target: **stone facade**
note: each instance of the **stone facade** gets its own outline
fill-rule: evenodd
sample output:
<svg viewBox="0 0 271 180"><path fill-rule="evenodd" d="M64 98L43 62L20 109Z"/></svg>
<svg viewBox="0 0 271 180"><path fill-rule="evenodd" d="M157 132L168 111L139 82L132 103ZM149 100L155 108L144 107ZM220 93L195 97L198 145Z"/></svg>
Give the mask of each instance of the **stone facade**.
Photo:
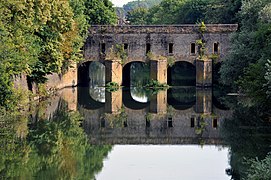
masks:
<svg viewBox="0 0 271 180"><path fill-rule="evenodd" d="M151 60L151 79L157 80L162 83L167 82L167 58L170 57L174 62L183 61L188 62L196 66L196 71L200 71L197 76L198 86L212 86L212 62L200 62L196 65L196 59L198 56L198 48L195 42L202 37L200 37L199 27L196 25L165 25L163 26L91 26L89 30L89 36L85 44L84 51L85 61L98 61L102 63L106 63L105 58L117 44L122 44L127 54L127 58L122 63L123 66L131 62L143 62L147 63ZM236 31L239 26L235 24L211 24L206 25L207 29L203 36L203 37L206 42L206 55L216 54L218 57L217 61L222 61L229 49L230 43L230 34ZM111 81L113 81L113 79L120 84L122 84L122 71L117 67L114 68L112 64L107 69L118 73L120 74L112 73ZM153 57L147 56L149 51ZM120 79L114 79L118 74ZM110 76L106 79L110 80Z"/></svg>
<svg viewBox="0 0 271 180"><path fill-rule="evenodd" d="M191 44L196 42L199 38L198 25L166 25L164 26L92 26L89 30L89 36L86 42L84 52L86 62L87 61L103 61L102 51L106 53L110 52L110 48L117 44L126 44L128 57L125 63L128 63L134 61L139 61L146 62L146 52L147 44L150 44L150 50L154 55L169 56L173 56L176 61L187 61L193 64L197 56L197 49L195 53L191 53ZM214 53L214 43L219 43L219 51L217 52L220 56L220 59L224 57L227 53L229 48L229 36L231 33L236 31L238 26L235 24L226 25L218 24L214 24L210 25L206 25L208 29L204 35L206 42L207 55ZM169 51L169 44L173 44L172 52ZM103 45L105 49L101 49Z"/></svg>

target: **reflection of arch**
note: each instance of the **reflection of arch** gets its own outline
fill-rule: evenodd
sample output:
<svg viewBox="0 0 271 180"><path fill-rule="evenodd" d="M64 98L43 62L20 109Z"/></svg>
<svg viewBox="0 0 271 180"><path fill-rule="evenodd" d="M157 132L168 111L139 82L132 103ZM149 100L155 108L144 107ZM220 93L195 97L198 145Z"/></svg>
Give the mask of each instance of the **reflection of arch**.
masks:
<svg viewBox="0 0 271 180"><path fill-rule="evenodd" d="M196 70L195 66L191 63L186 61L176 61L173 66L168 68L168 84L172 86L195 86L196 84Z"/></svg>
<svg viewBox="0 0 271 180"><path fill-rule="evenodd" d="M190 87L186 88L172 88L168 90L167 100L169 105L171 105L175 109L179 110L183 110L188 109L194 106L196 102L196 88L194 87Z"/></svg>
<svg viewBox="0 0 271 180"><path fill-rule="evenodd" d="M146 63L141 61L131 61L133 62L126 63L123 67L123 72L122 85L126 87L130 87L131 85L131 67L133 64L136 65L146 65ZM139 72L142 69L138 69Z"/></svg>
<svg viewBox="0 0 271 180"><path fill-rule="evenodd" d="M149 102L145 103L139 102L136 101L132 98L131 93L129 89L123 89L123 100L122 98L124 106L130 109L137 110L144 109L149 106Z"/></svg>
<svg viewBox="0 0 271 180"><path fill-rule="evenodd" d="M105 103L102 103L94 100L89 94L89 88L83 87L78 87L78 101L79 105L84 107L84 109L88 109L92 110L99 109L105 106Z"/></svg>

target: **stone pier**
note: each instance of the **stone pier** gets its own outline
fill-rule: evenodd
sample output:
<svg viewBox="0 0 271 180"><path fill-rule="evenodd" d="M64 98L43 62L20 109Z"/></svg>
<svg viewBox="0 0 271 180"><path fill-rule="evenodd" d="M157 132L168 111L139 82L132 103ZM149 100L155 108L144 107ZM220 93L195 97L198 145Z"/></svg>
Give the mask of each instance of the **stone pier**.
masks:
<svg viewBox="0 0 271 180"><path fill-rule="evenodd" d="M212 88L202 89L204 88L197 88L196 93L196 102L195 111L196 113L207 114L211 114L212 112Z"/></svg>
<svg viewBox="0 0 271 180"><path fill-rule="evenodd" d="M150 102L150 113L161 114L165 114L167 111L167 90L163 90L159 91L157 92L159 93L152 95Z"/></svg>
<svg viewBox="0 0 271 180"><path fill-rule="evenodd" d="M106 76L105 77L105 83L111 82L115 82L119 84L120 86L122 83L122 73L123 69L121 64L121 60L106 60L105 63Z"/></svg>
<svg viewBox="0 0 271 180"><path fill-rule="evenodd" d="M211 59L205 60L196 59L196 86L199 87L211 87L212 85L212 61Z"/></svg>
<svg viewBox="0 0 271 180"><path fill-rule="evenodd" d="M105 102L106 100L105 107L105 111L106 113L110 113L115 114L120 113L120 111L122 107L122 89L117 90L119 91L111 92L107 92L106 90L105 95Z"/></svg>
<svg viewBox="0 0 271 180"><path fill-rule="evenodd" d="M150 79L152 80L156 80L160 83L165 83L166 85L167 81L167 60L161 59L157 60L151 60L150 63Z"/></svg>

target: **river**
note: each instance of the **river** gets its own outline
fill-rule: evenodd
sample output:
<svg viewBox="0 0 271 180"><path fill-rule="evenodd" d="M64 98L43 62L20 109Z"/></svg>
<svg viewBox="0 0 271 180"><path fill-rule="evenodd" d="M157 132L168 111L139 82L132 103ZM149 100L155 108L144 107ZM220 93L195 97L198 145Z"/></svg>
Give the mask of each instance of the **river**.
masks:
<svg viewBox="0 0 271 180"><path fill-rule="evenodd" d="M263 159L270 152L271 136L270 124L262 120L260 112L241 104L243 98L227 96L227 92L217 86L210 88L202 89L194 87L195 79L191 77L191 67L172 68L172 72L179 74L171 77L171 88L158 91L144 88L148 80L148 67L141 64L131 65L130 86L111 92L105 89L104 66L97 64L90 66L89 82L87 86L64 89L45 101L32 103L26 110L15 116L1 112L0 116L5 119L1 121L1 136L0 175L1 179L86 179L109 180L157 180L162 179L209 180L240 179L245 177L247 166L245 159L256 158Z"/></svg>

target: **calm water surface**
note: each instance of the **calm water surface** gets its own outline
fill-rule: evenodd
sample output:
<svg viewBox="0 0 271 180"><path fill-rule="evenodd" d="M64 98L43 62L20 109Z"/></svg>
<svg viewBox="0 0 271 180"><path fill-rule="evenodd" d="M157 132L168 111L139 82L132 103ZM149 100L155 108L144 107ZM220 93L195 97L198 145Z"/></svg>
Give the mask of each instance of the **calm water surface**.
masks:
<svg viewBox="0 0 271 180"><path fill-rule="evenodd" d="M264 158L270 150L271 139L270 125L262 121L257 110L242 106L237 98L229 97L217 87L206 89L198 89L193 86L195 79L192 75L194 72L193 67L186 65L171 68L170 84L178 86L162 91L155 91L142 88L148 81L148 66L143 64L134 64L130 66L129 86L114 92L110 92L105 89L104 67L100 64L93 63L89 68L88 82L86 86L70 89L65 89L47 100L30 106L17 117L1 112L0 117L5 120L1 120L0 179L60 179L135 180L162 180L166 179L205 180L241 179L244 175L247 166L244 162L244 158Z"/></svg>

